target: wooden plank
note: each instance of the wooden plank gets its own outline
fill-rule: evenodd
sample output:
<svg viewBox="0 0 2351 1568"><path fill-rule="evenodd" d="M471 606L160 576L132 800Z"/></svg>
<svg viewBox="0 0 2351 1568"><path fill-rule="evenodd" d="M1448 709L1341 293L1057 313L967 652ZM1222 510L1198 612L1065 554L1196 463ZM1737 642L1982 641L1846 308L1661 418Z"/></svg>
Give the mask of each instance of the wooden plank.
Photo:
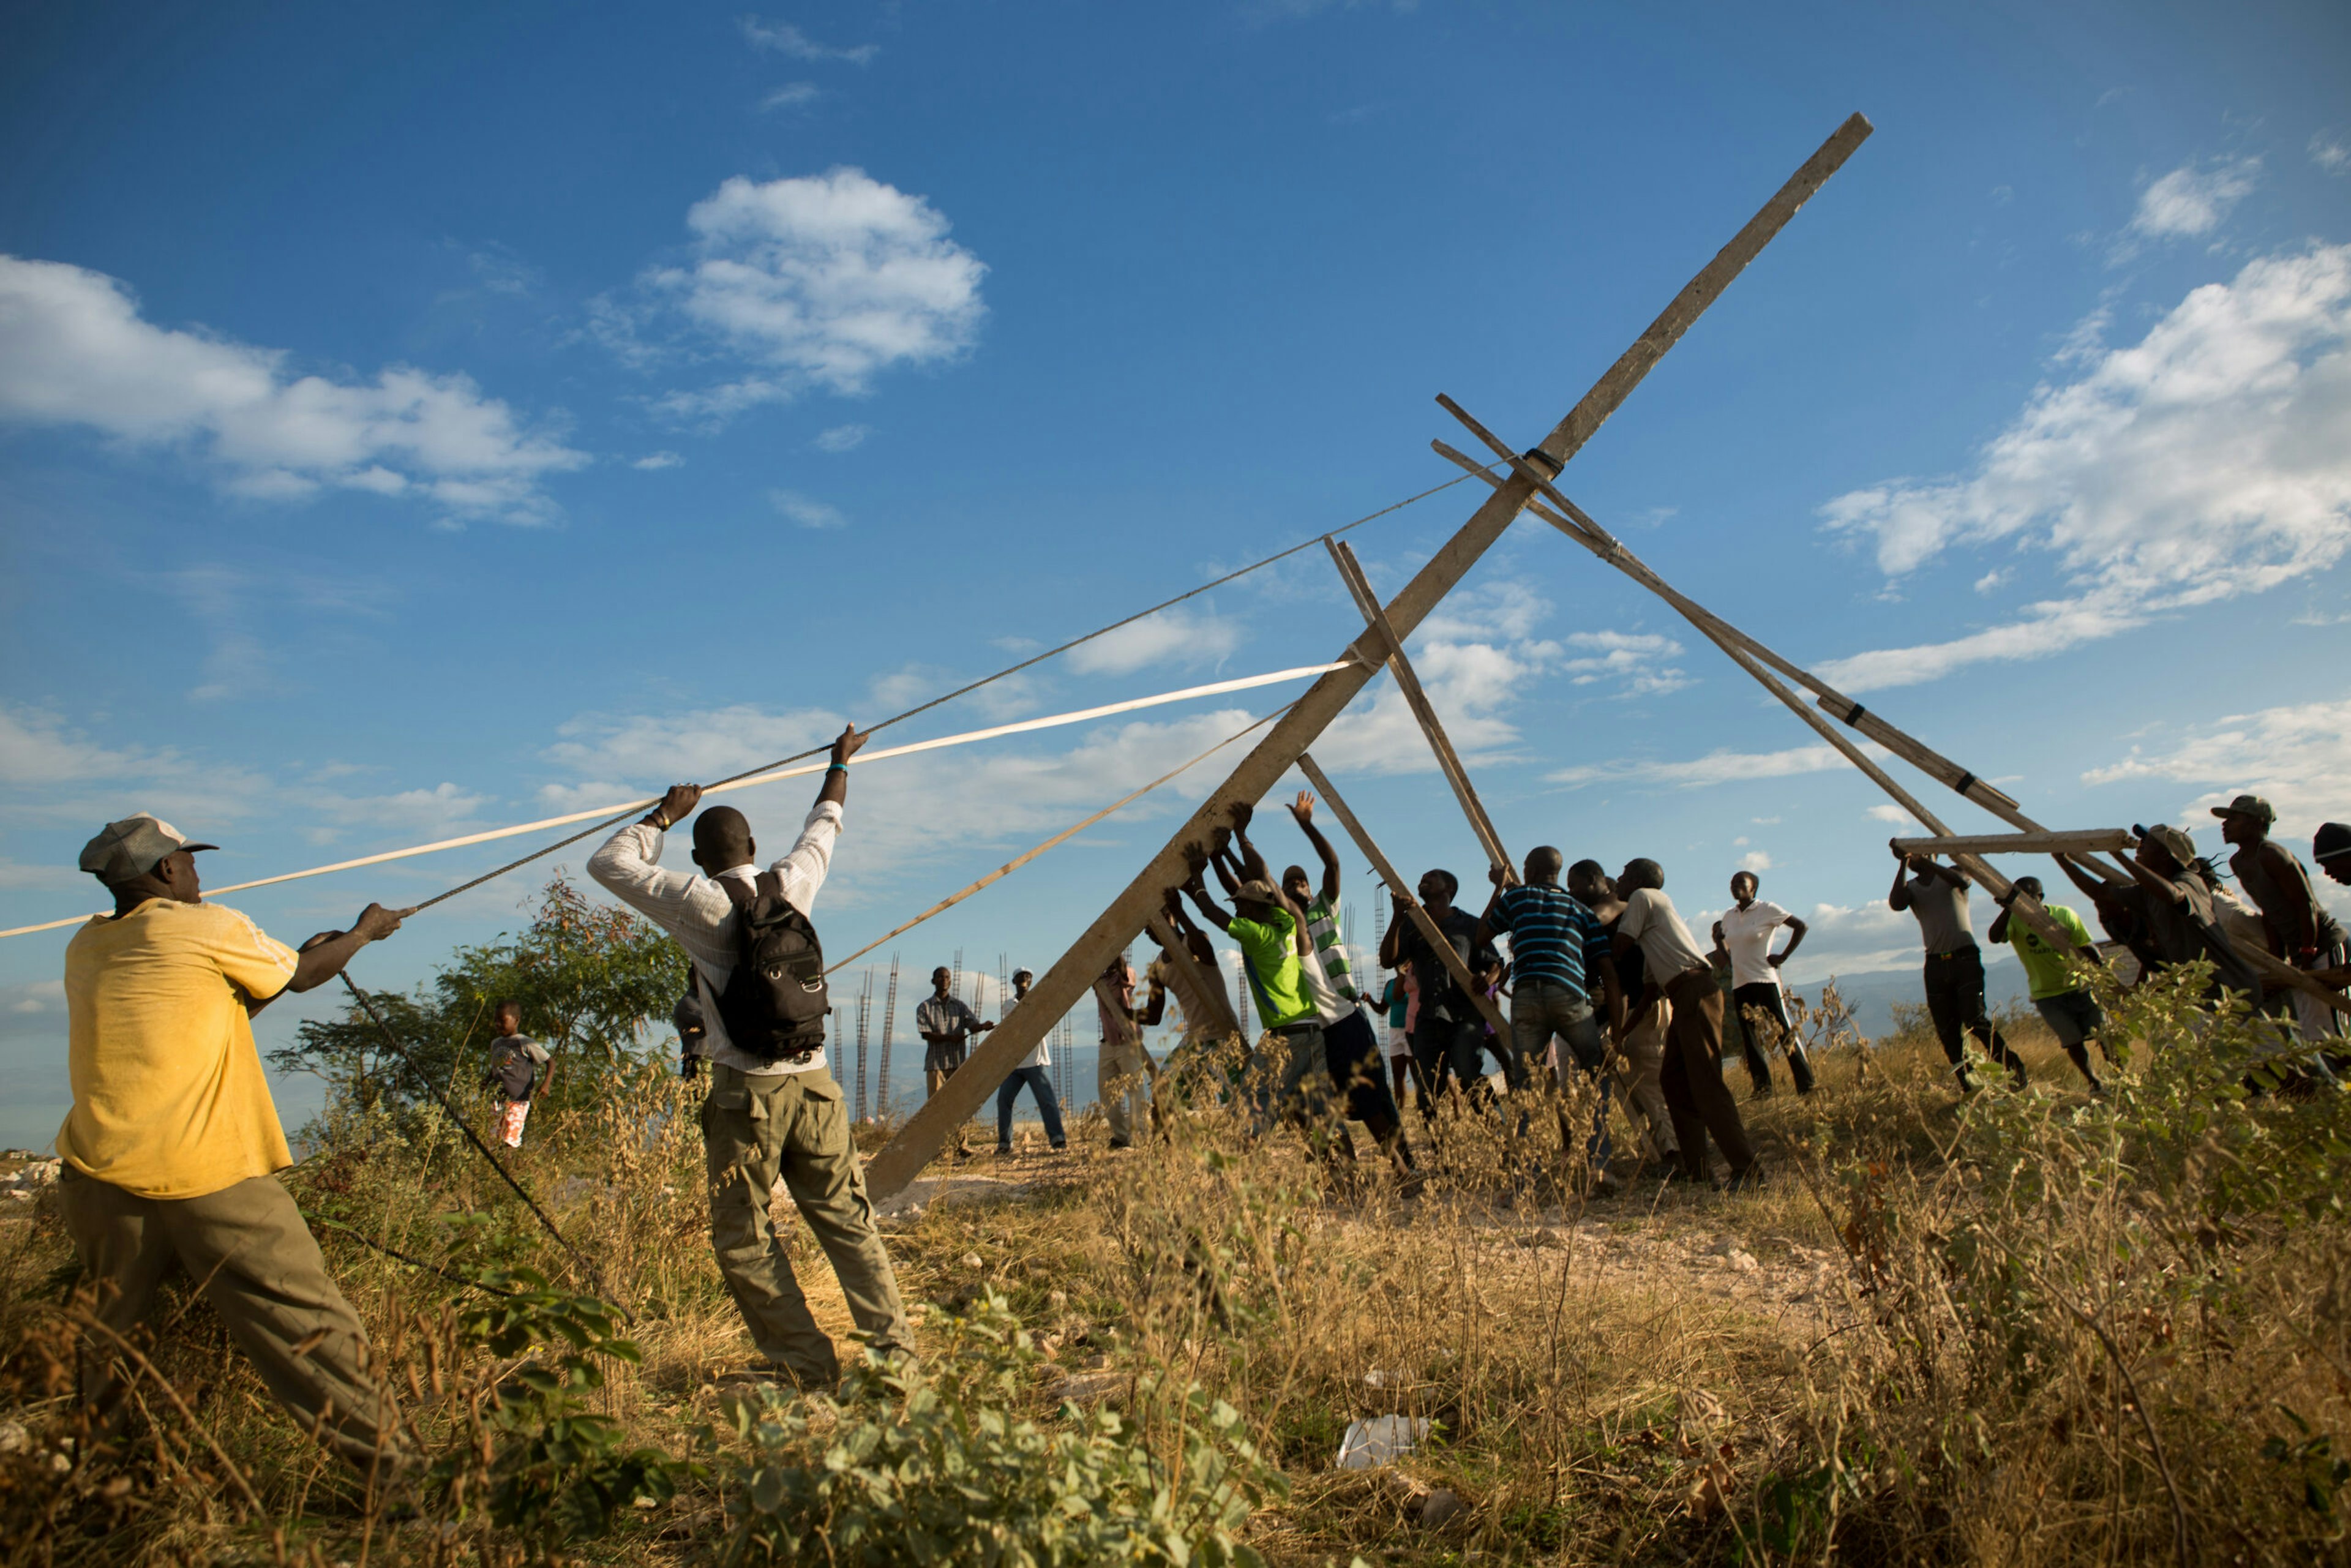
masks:
<svg viewBox="0 0 2351 1568"><path fill-rule="evenodd" d="M1369 624L1379 633L1388 652L1388 667L1430 745L1441 769L1492 865L1516 881L1515 866L1469 780L1460 760L1353 551L1345 542L1332 538L1324 540L1344 582Z"/></svg>
<svg viewBox="0 0 2351 1568"><path fill-rule="evenodd" d="M1928 854L2064 853L2124 852L2135 848L2137 838L2124 829L2027 831L2005 834L1957 835L1891 840L1893 848L1906 853Z"/></svg>
<svg viewBox="0 0 2351 1568"><path fill-rule="evenodd" d="M2295 968L2264 949L2241 945L2237 949L2267 980L2311 994L2340 1013L2351 1016L2351 996L2331 989L2304 971Z"/></svg>
<svg viewBox="0 0 2351 1568"><path fill-rule="evenodd" d="M1040 1007L1025 1017L1018 1012L987 1038L936 1095L929 1099L866 1168L868 1186L877 1197L894 1193L913 1180L1042 1035L1047 1021L1072 1008L1102 967L1140 932L1167 887L1182 880L1186 845L1207 841L1216 828L1230 826L1233 803L1259 800L1374 675L1383 653L1368 627L1349 647L1355 664L1321 676L1031 988ZM1867 120L1856 113L1839 127L1683 289L1536 448L1553 473L1565 465L1661 358L1870 133ZM1407 637L1513 522L1535 487L1515 474L1503 483L1385 608L1397 635Z"/></svg>
<svg viewBox="0 0 2351 1568"><path fill-rule="evenodd" d="M1512 1039L1510 1028L1498 1003L1485 993L1480 983L1415 895L1414 885L1405 883L1311 756L1301 753L1297 764L1314 788L1322 803L1329 806L1359 849L1459 984L1495 1030L1497 1044L1508 1050Z"/></svg>
<svg viewBox="0 0 2351 1568"><path fill-rule="evenodd" d="M1439 402L1493 451L1511 463L1558 510L1531 502L1532 510L1670 602L1703 631L1708 623L1745 647L1753 656L1815 694L1818 706L1951 789L2022 831L2042 831L2011 797L1928 747L1744 632L1682 596L1541 476L1538 467L1511 454L1508 447L1451 399L1440 396ZM1443 443L1431 443L1439 455L1493 482L1484 468ZM2129 882L2128 873L2085 857L2084 865L2110 883L2119 884Z"/></svg>

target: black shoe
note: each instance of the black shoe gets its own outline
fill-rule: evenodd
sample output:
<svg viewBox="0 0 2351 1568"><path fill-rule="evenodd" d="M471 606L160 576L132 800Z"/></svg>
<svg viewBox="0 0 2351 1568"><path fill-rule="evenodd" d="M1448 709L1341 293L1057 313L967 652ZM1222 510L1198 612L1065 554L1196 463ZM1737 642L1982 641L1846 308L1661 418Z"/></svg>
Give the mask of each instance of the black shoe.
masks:
<svg viewBox="0 0 2351 1568"><path fill-rule="evenodd" d="M1109 1141L1108 1146L1112 1151L1128 1149L1133 1146L1131 1139L1114 1138Z"/></svg>
<svg viewBox="0 0 2351 1568"><path fill-rule="evenodd" d="M1765 1174L1759 1161L1731 1172L1723 1190L1732 1193L1761 1191L1767 1184Z"/></svg>

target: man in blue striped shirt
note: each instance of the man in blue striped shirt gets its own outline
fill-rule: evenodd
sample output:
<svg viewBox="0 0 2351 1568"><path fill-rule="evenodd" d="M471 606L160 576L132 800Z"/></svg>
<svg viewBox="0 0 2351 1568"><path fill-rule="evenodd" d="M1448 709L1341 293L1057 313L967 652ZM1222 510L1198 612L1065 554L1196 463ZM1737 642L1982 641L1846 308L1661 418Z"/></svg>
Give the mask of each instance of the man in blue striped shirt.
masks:
<svg viewBox="0 0 2351 1568"><path fill-rule="evenodd" d="M1564 1046L1555 1069L1563 1086L1572 1071L1590 1074L1599 1087L1593 1132L1587 1145L1595 1186L1606 1192L1614 1186L1605 1169L1610 1149L1606 1120L1609 1083L1605 1074L1606 1049L1590 995L1593 976L1611 980L1609 935L1591 910L1559 884L1564 859L1559 849L1542 845L1526 855L1523 882L1513 885L1502 866L1489 868L1496 890L1479 926L1480 942L1499 934L1510 935L1512 967L1511 1042L1524 1071L1548 1054L1554 1034Z"/></svg>

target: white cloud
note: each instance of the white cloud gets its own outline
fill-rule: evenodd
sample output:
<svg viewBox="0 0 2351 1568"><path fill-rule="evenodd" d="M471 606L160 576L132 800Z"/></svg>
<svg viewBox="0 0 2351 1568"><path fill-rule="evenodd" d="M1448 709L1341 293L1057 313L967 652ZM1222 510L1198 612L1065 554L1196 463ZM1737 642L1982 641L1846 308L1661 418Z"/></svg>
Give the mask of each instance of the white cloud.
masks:
<svg viewBox="0 0 2351 1568"><path fill-rule="evenodd" d="M1898 829L1918 827L1916 819L1904 808L1888 801L1868 807L1867 814L1871 819L1895 826Z"/></svg>
<svg viewBox="0 0 2351 1568"><path fill-rule="evenodd" d="M1181 604L1136 621L1079 646L1067 655L1070 668L1081 674L1123 674L1150 667L1181 668L1217 664L1234 653L1241 641L1238 624Z"/></svg>
<svg viewBox="0 0 2351 1568"><path fill-rule="evenodd" d="M1861 974L1891 968L1915 968L1920 958L1919 929L1911 915L1893 911L1882 898L1855 907L1820 902L1804 915L1809 929L1798 958L1786 974L1792 982L1809 985L1830 974Z"/></svg>
<svg viewBox="0 0 2351 1568"><path fill-rule="evenodd" d="M2261 171L2260 159L2248 157L2206 166L2184 165L2154 181L2143 193L2128 226L2129 233L2151 239L2201 236L2214 230L2239 201L2253 190Z"/></svg>
<svg viewBox="0 0 2351 1568"><path fill-rule="evenodd" d="M6 1009L11 1014L30 1015L63 1011L65 1006L64 987L61 978L26 983L6 988L6 994L13 998Z"/></svg>
<svg viewBox="0 0 2351 1568"><path fill-rule="evenodd" d="M816 84L807 81L795 81L778 88L762 97L758 107L763 112L779 109L806 107L823 96L822 91Z"/></svg>
<svg viewBox="0 0 2351 1568"><path fill-rule="evenodd" d="M653 453L635 460L632 465L633 468L643 471L660 471L682 465L684 460L677 453L664 450Z"/></svg>
<svg viewBox="0 0 2351 1568"><path fill-rule="evenodd" d="M2199 727L2181 727L2154 753L2135 745L2128 758L2083 774L2084 784L2098 786L2149 780L2211 787L2173 805L2133 809L2137 821L2163 817L2197 828L2210 826L2209 809L2246 791L2264 796L2279 812L2279 832L2306 837L2320 821L2351 818L2351 699L2273 707Z"/></svg>
<svg viewBox="0 0 2351 1568"><path fill-rule="evenodd" d="M546 434L525 432L506 402L484 397L471 379L392 365L365 382L290 371L287 354L193 330L163 329L143 319L130 288L113 277L69 265L0 256L0 421L89 428L133 446L172 448L190 453L217 473L229 492L257 500L292 501L336 488L415 497L450 517L544 521L557 510L541 487L548 476L581 466L589 458Z"/></svg>
<svg viewBox="0 0 2351 1568"><path fill-rule="evenodd" d="M2341 174L2351 170L2351 145L2337 136L2320 131L2311 138L2308 147L2309 157L2325 172L2331 174Z"/></svg>
<svg viewBox="0 0 2351 1568"><path fill-rule="evenodd" d="M1741 869L1758 873L1771 869L1773 863L1771 856L1766 852L1758 850L1750 852L1741 858L1740 863Z"/></svg>
<svg viewBox="0 0 2351 1568"><path fill-rule="evenodd" d="M820 43L791 24L768 22L757 17L746 16L741 24L746 38L754 47L783 54L789 57L816 62L841 61L862 67L869 65L880 53L879 46L869 44L847 47L831 47Z"/></svg>
<svg viewBox="0 0 2351 1568"><path fill-rule="evenodd" d="M1573 632L1561 639L1567 648L1579 652L1559 666L1575 685L1586 685L1611 679L1622 679L1625 695L1664 695L1691 684L1682 670L1667 663L1682 653L1682 645L1668 636L1600 631Z"/></svg>
<svg viewBox="0 0 2351 1568"><path fill-rule="evenodd" d="M1719 749L1696 759L1671 761L1629 759L1573 767L1545 775L1549 781L1577 787L1622 781L1692 788L1834 771L1851 766L1844 755L1832 746L1821 744L1761 754ZM1890 755L1873 743L1860 742L1862 749L1880 760Z"/></svg>
<svg viewBox="0 0 2351 1568"><path fill-rule="evenodd" d="M772 489L768 494L768 502L778 512L800 527L814 529L838 528L847 526L848 518L834 506L784 489Z"/></svg>
<svg viewBox="0 0 2351 1568"><path fill-rule="evenodd" d="M2162 613L2267 589L2332 565L2351 543L2351 246L2318 246L2254 259L2231 281L2197 287L2134 346L2091 354L2076 380L2040 387L2014 423L1985 447L1967 478L1894 481L1838 497L1823 509L1830 528L1874 538L1879 566L1894 578L1924 567L1955 547L2006 542L2052 555L2074 592L2026 604L2020 619L1943 643L1865 653L1823 665L1823 676L1853 692L1923 682L1980 661L2036 658L2135 628Z"/></svg>
<svg viewBox="0 0 2351 1568"><path fill-rule="evenodd" d="M873 432L872 427L862 423L850 423L829 428L820 433L812 443L818 449L830 454L844 454L861 445Z"/></svg>
<svg viewBox="0 0 2351 1568"><path fill-rule="evenodd" d="M736 176L688 212L696 256L689 266L655 268L645 275L645 287L755 369L747 375L707 390L671 393L661 405L681 417L721 420L762 402L787 401L811 385L851 395L865 392L876 373L893 365L932 363L953 359L974 344L985 310L978 290L986 266L948 236L948 220L925 200L872 179L858 169L841 166L824 174L758 183ZM636 345L639 322L609 301L604 308L620 321L600 334Z"/></svg>

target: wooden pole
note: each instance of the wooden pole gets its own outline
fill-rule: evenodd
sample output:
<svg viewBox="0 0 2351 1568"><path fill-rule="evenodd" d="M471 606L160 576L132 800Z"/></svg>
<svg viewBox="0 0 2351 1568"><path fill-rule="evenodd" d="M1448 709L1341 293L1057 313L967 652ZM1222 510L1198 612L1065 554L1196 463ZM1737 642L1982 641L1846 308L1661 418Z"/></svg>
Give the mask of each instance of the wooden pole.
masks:
<svg viewBox="0 0 2351 1568"><path fill-rule="evenodd" d="M1893 848L1906 853L1929 854L2067 853L2079 855L2100 852L2123 852L2134 848L2137 839L2125 829L2046 831L2028 831L2007 834L1955 835L1891 840Z"/></svg>
<svg viewBox="0 0 2351 1568"><path fill-rule="evenodd" d="M1740 667L1931 831L1948 837L1951 830L1855 743L1762 666L1729 626L1692 605L1683 613ZM2011 899L2011 911L2038 935L2063 951L2072 943L2029 894L2014 894L2011 883L1979 856L1963 852L1954 857L1959 866L1997 899ZM1572 523L1545 510L1544 517L1579 543L1609 559L1605 550ZM1440 454L1483 475L1468 458L1437 442ZM1679 610L1689 602L1659 581L1656 589ZM1607 537L1593 523L1594 533Z"/></svg>
<svg viewBox="0 0 2351 1568"><path fill-rule="evenodd" d="M1816 694L1818 706L1933 778L2019 829L2029 831L2046 831L2024 814L2015 800L1897 728L1820 679L1679 593L1548 481L1526 458L1514 453L1451 399L1440 396L1439 402L1557 507L1557 513L1534 504L1535 512L1595 554L1665 599L1695 625L1721 643L1726 637L1779 673ZM2129 882L2127 873L2085 857L2082 863L2112 883ZM1440 455L1460 463L1462 455L1439 444Z"/></svg>
<svg viewBox="0 0 2351 1568"><path fill-rule="evenodd" d="M1490 863L1516 881L1514 866L1419 681L1402 645L1352 550L1344 541L1332 538L1324 540L1343 580L1371 627L1378 633L1387 651L1388 667L1422 730Z"/></svg>
<svg viewBox="0 0 2351 1568"><path fill-rule="evenodd" d="M1498 1045L1508 1050L1513 1039L1506 1018L1447 938L1415 896L1413 891L1310 756L1301 754L1297 764L1314 787L1322 803L1328 805L1384 883L1496 1032Z"/></svg>
<svg viewBox="0 0 2351 1568"><path fill-rule="evenodd" d="M1182 881L1186 845L1206 842L1217 827L1230 827L1232 805L1259 800L1370 680L1384 652L1368 628L1350 645L1351 666L1322 675L1037 983L1038 1015L1057 1015L1073 1006L1111 958L1140 932L1166 887ZM1535 449L1546 468L1559 472L1708 308L1872 132L1866 118L1855 113L1841 125L1655 319ZM911 1181L1033 1044L1036 1026L1017 1015L981 1044L937 1096L932 1097L869 1166L866 1175L872 1194L888 1197ZM1397 635L1407 636L1506 530L1535 490L1531 482L1514 473L1385 608Z"/></svg>

